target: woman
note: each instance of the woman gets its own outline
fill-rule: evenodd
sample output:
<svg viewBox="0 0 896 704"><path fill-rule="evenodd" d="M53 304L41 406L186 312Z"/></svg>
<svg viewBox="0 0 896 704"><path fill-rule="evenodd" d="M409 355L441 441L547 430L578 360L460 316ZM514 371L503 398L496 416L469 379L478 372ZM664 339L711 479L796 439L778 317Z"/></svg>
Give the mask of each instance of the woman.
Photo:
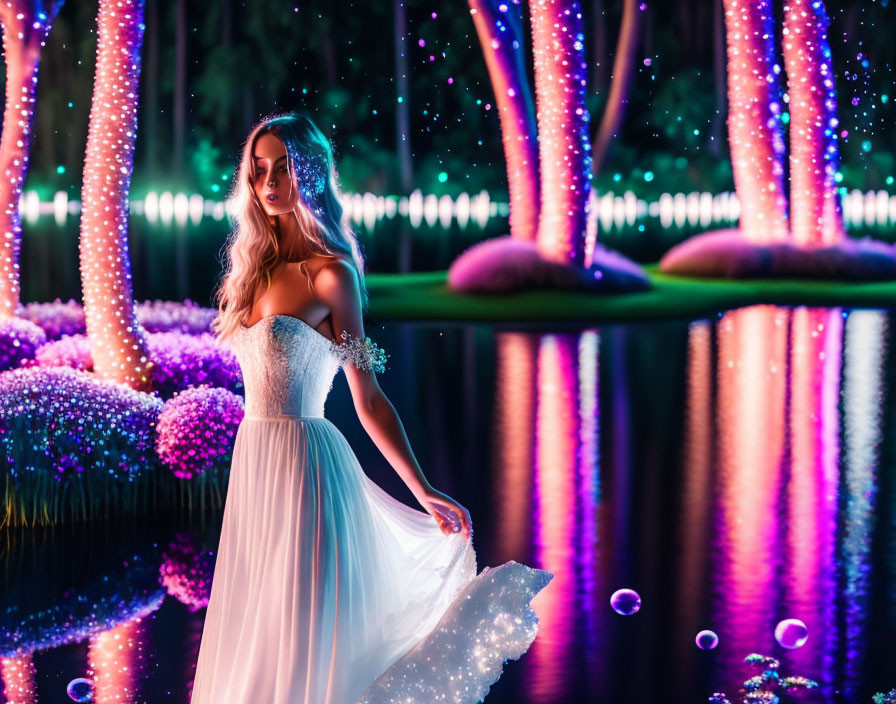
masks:
<svg viewBox="0 0 896 704"><path fill-rule="evenodd" d="M220 312L213 325L220 339L231 342L242 369L246 393L245 414L236 437L216 566L192 691L192 704L340 704L384 702L478 702L500 675L506 658L518 658L534 640L538 622L528 603L553 575L511 561L478 574L468 510L429 485L415 459L398 416L376 382L375 372L383 370L387 354L363 334L362 306L366 299L362 261L356 240L343 221L330 145L309 118L292 114L266 118L252 130L245 144L233 192L235 227L228 246L226 271L217 295ZM323 415L324 403L338 368L343 367L361 424L428 513L407 507L366 477L343 435Z"/></svg>

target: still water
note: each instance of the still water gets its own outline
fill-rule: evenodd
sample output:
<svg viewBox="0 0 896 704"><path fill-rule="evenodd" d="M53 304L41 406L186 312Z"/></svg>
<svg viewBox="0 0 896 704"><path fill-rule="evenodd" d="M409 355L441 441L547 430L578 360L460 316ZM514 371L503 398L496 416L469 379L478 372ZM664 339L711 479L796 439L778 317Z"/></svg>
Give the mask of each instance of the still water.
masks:
<svg viewBox="0 0 896 704"><path fill-rule="evenodd" d="M739 687L755 672L742 662L752 651L781 658L781 673L815 678L821 686L798 701L870 704L873 693L896 687L896 375L891 372L896 341L889 314L877 311L756 306L701 320L534 331L487 326L391 324L370 327L368 332L393 355L380 383L401 416L420 463L433 485L464 503L472 514L479 567L515 560L549 570L555 579L532 603L540 619L538 638L520 661L511 661L485 702L522 704L700 702L719 690L740 703ZM3 663L6 690L21 684L36 691L16 704L70 702L65 686L76 677L93 677L97 702L186 703L199 644L221 515L189 516L108 527L73 526L53 532L7 532L0 535L1 633L14 621L29 623L16 637L36 644L34 655ZM325 413L344 432L370 477L413 506L413 498L361 429L342 375L338 376ZM810 636L802 649L784 650L773 638L776 623L795 617L806 623ZM637 590L644 605L629 617L610 608L610 594L623 587ZM700 651L693 639L704 628L719 634L718 648Z"/></svg>

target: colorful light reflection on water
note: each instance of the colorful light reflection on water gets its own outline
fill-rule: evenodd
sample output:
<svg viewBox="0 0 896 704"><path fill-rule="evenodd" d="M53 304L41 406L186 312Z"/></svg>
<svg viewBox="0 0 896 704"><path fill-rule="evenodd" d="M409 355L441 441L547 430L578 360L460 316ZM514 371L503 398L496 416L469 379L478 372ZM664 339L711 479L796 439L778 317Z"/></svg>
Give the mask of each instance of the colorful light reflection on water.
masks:
<svg viewBox="0 0 896 704"><path fill-rule="evenodd" d="M603 396L597 392L600 333L496 336L498 359L510 348L538 348L509 369L498 366L499 393L509 386L518 397L527 387L514 380L536 379L531 395L516 405L498 405L497 432L505 433L498 446L520 448L519 438L533 436L533 562L560 577L533 602L542 624L526 669L526 702L573 701L584 693L609 696L615 701L699 701L720 688L734 694L749 674L742 660L751 652L771 653L785 661L787 672L817 679L824 701L869 701L872 678L866 652L879 637L867 633L874 568L872 546L883 421L888 319L884 312L756 306L691 324L687 329L684 411L680 424L682 465L673 485L654 474L657 448L637 427L629 438L629 426L646 414L631 404L652 402L637 395L651 385L619 377L644 371L632 368L627 332L609 328L612 347L618 348ZM649 575L649 623L615 623L605 604L610 592ZM801 618L809 628L808 644L787 653L774 639L775 624L787 617ZM717 654L698 653L688 644L702 628L712 628L721 638ZM676 537L670 542L655 538L657 508L668 514L664 522ZM656 564L668 561L657 542L677 552L666 584ZM629 652L624 687L608 677L623 656ZM599 462L599 427L608 435L609 462ZM893 637L893 607L883 628ZM657 503L655 494L663 484L670 492ZM525 512L517 501L508 501L515 515ZM508 475L502 485L519 492ZM613 415L601 417L600 408L611 408ZM526 418L535 433L525 433Z"/></svg>
<svg viewBox="0 0 896 704"><path fill-rule="evenodd" d="M890 647L896 632L896 379L889 369L893 353L891 318L880 311L755 306L702 321L613 326L549 333L389 326L379 336L401 373L381 376L381 385L396 402L418 457L434 484L467 504L473 517L481 566L515 559L552 571L555 580L532 603L541 620L538 638L520 662L511 664L486 701L531 704L579 702L702 702L715 690L733 698L750 673L742 658L756 651L782 659L782 671L817 679L821 690L801 700L869 704L872 693L896 688L896 661ZM15 703L66 702L65 686L77 676L95 681L97 701L187 702L218 528L212 524L157 527L134 535L99 531L50 543L11 534L0 535L2 682ZM342 428L369 473L391 491L402 490L352 418L349 393L336 384L326 413ZM803 620L810 634L804 646L788 651L775 642L775 625L787 617ZM639 611L627 617L612 611L609 595L624 587L636 590L643 600ZM694 642L698 631L718 633L718 647L701 651ZM8 626L28 614L40 614L16 635ZM482 471L469 466L470 458L481 458Z"/></svg>

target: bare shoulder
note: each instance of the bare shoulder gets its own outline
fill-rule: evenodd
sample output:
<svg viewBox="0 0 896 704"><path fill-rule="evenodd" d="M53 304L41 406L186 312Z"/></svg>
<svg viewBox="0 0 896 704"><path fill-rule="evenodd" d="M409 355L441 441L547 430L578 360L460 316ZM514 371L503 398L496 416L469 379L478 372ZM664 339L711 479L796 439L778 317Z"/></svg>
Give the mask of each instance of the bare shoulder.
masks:
<svg viewBox="0 0 896 704"><path fill-rule="evenodd" d="M312 278L314 287L322 296L337 295L341 292L350 292L357 289L358 285L355 269L351 264L341 257L334 258L323 258L312 271Z"/></svg>

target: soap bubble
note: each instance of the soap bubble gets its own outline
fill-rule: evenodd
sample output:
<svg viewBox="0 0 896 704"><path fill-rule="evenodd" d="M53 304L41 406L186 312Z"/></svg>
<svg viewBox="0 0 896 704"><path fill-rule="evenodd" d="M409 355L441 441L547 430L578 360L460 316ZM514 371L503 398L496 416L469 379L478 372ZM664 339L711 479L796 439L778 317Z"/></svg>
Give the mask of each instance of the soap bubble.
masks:
<svg viewBox="0 0 896 704"><path fill-rule="evenodd" d="M716 633L711 630L702 630L696 635L695 642L698 648L705 650L716 648L719 642L719 639Z"/></svg>
<svg viewBox="0 0 896 704"><path fill-rule="evenodd" d="M636 591L629 589L618 589L611 597L610 602L613 609L618 613L622 615L631 615L637 612L641 606L641 599L639 595Z"/></svg>
<svg viewBox="0 0 896 704"><path fill-rule="evenodd" d="M808 630L804 622L798 619L785 619L777 624L774 634L777 641L782 647L789 649L795 649L803 646L806 642L808 638Z"/></svg>
<svg viewBox="0 0 896 704"><path fill-rule="evenodd" d="M81 703L93 701L94 689L92 680L83 678L76 678L69 682L67 686L67 694L73 701Z"/></svg>

